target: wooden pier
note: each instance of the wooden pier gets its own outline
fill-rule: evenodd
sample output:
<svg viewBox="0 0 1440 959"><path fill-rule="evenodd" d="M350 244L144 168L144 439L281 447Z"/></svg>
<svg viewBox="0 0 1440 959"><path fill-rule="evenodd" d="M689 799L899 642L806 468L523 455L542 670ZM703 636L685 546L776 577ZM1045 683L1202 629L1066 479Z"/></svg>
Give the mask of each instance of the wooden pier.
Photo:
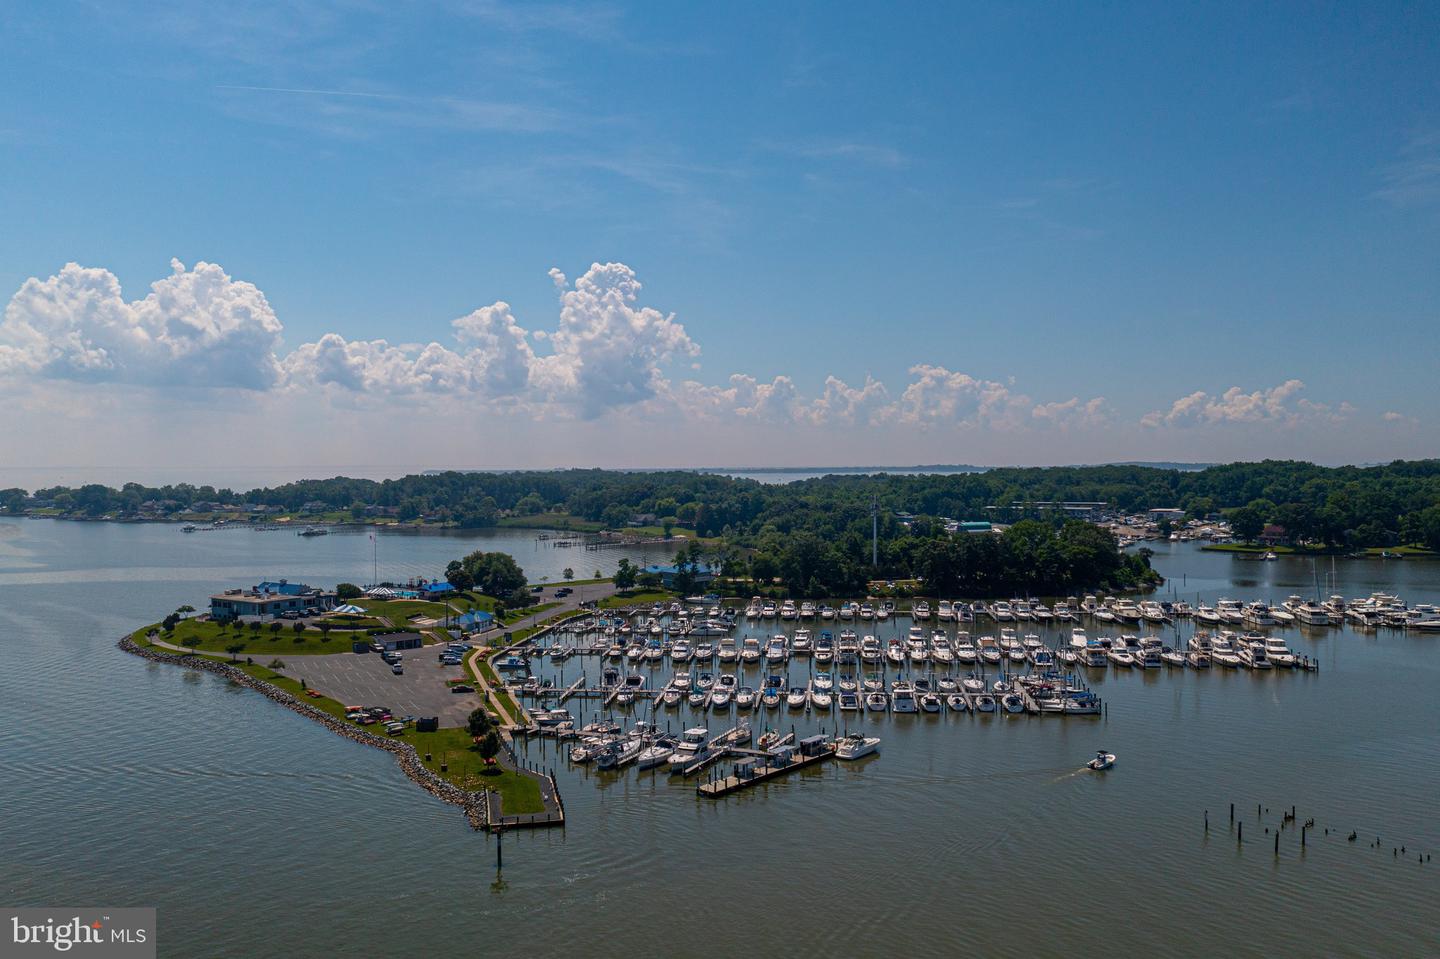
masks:
<svg viewBox="0 0 1440 959"><path fill-rule="evenodd" d="M733 775L697 785L697 795L704 797L717 799L776 778L794 771L812 766L828 760L835 756L835 748L830 746L814 754L797 756L785 765L756 767L751 774L743 778Z"/></svg>

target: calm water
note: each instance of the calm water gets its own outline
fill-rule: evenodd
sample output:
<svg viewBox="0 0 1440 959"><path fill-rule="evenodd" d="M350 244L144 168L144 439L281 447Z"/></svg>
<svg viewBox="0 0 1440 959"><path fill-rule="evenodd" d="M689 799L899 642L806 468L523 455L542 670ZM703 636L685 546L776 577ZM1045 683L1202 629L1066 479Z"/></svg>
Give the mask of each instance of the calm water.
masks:
<svg viewBox="0 0 1440 959"><path fill-rule="evenodd" d="M486 953L523 942L534 955L753 955L757 940L785 931L787 955L1054 955L1098 948L1114 955L1433 955L1440 865L1392 859L1391 845L1439 851L1440 752L1435 745L1440 656L1436 638L1285 631L1292 647L1322 659L1320 674L1136 671L1095 682L1110 706L1108 719L909 717L881 720L882 755L856 766L835 765L720 803L697 801L691 787L634 770L616 778L557 766L572 822L567 830L506 838L504 888L495 890L494 846L402 777L391 760L213 678L144 663L112 648L118 633L223 586L283 575L298 580L368 579L370 545L364 534L307 540L279 533L180 534L173 527L0 521L0 692L11 720L0 726L0 776L5 784L3 902L25 904L159 904L162 956L255 956L291 942L295 954L423 955L468 948ZM606 568L619 557L536 546L532 532L381 537L381 577L428 575L450 558L480 546L511 550L534 576ZM1175 545L1155 558L1183 598L1274 598L1314 590L1309 562L1253 563ZM1414 602L1440 600L1434 564L1363 561L1338 564L1339 591L1353 597L1384 587ZM1277 863L1254 804L1294 805L1339 835L1314 834L1303 857L1288 830ZM1118 768L1102 777L1076 771L1098 745L1120 754ZM1245 821L1246 845L1237 848L1226 821L1230 801ZM1343 841L1350 828L1382 839L1383 851Z"/></svg>

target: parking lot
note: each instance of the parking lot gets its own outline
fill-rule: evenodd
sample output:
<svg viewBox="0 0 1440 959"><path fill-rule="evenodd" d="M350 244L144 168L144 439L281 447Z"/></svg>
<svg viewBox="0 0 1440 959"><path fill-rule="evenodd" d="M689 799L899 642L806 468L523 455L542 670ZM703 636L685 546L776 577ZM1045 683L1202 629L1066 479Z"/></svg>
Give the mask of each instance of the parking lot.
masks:
<svg viewBox="0 0 1440 959"><path fill-rule="evenodd" d="M292 657L285 672L296 679L303 678L311 687L347 705L386 706L396 715L437 716L442 726L464 726L470 712L480 704L479 693L453 694L444 682L451 679L469 679L468 672L461 666L441 666L437 660L442 646L402 651L404 672L396 676L378 653L350 653Z"/></svg>

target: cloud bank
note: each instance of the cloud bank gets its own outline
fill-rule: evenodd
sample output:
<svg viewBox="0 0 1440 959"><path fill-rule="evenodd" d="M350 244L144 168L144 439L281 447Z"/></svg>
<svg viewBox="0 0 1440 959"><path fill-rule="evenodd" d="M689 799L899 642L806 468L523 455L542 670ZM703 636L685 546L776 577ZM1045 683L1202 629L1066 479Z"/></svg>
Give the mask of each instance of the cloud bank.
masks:
<svg viewBox="0 0 1440 959"><path fill-rule="evenodd" d="M528 329L504 300L452 320L449 341L411 344L349 339L336 331L281 352L282 326L260 289L232 278L216 264L171 262L172 272L140 300L126 301L114 273L70 263L48 279L29 278L11 298L0 321L0 381L10 386L61 381L129 386L155 391L176 387L331 401L349 408L457 403L466 409L586 423L619 413L633 420L812 430L868 429L873 433L1091 433L1127 425L1102 396L1036 400L1006 379L987 378L932 362L913 365L896 389L869 375L858 386L829 374L818 393L807 394L789 374L765 380L737 371L717 383L675 377L676 368L694 368L702 349L675 316L641 303L643 287L634 270L622 263L595 263L572 280L557 267L548 272L559 302L551 328ZM1327 404L1307 399L1301 379L1289 379L1271 388L1192 392L1139 418L1138 426L1181 431L1197 427L1292 427L1343 422L1355 412L1349 403ZM1389 410L1383 420L1397 423L1405 416Z"/></svg>

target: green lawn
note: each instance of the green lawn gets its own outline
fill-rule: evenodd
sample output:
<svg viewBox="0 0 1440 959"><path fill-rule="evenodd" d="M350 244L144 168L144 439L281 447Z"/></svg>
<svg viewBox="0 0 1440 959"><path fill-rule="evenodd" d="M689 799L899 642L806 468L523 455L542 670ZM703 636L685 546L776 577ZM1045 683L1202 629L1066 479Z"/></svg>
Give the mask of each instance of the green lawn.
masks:
<svg viewBox="0 0 1440 959"><path fill-rule="evenodd" d="M642 590L616 594L599 601L599 608L606 609L652 604L657 601L668 603L675 598L676 594L672 592L663 590Z"/></svg>
<svg viewBox="0 0 1440 959"><path fill-rule="evenodd" d="M257 657L327 654L350 651L352 640L367 636L364 632L331 630L327 636L317 629L307 629L297 635L289 621L281 621L279 632L272 631L271 624L263 624L259 632L247 626L237 629L225 624L191 619L181 621L172 633L161 631L159 637L163 642L203 652L228 655L227 647L237 643L242 645L237 655ZM138 631L137 638L143 638L150 628L159 629L159 624Z"/></svg>
<svg viewBox="0 0 1440 959"><path fill-rule="evenodd" d="M1366 549L1367 555L1378 556L1384 553L1398 554L1416 557L1433 557L1440 556L1437 552L1418 545L1406 545L1408 546L1384 547L1373 547Z"/></svg>

